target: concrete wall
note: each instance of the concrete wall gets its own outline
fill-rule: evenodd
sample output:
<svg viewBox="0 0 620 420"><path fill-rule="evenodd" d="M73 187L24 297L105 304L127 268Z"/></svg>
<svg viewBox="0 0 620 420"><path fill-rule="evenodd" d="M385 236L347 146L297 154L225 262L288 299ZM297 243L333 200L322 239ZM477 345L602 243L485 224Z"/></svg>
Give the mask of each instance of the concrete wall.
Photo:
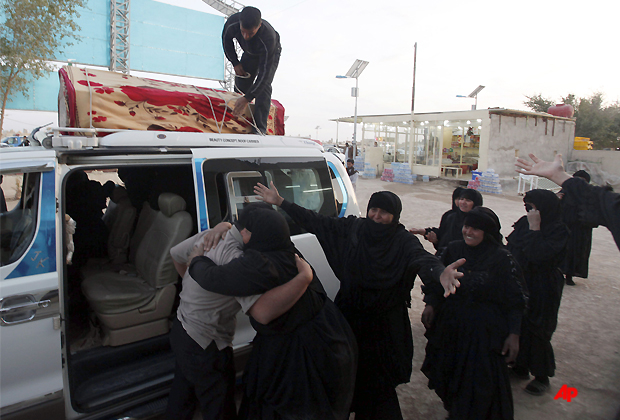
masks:
<svg viewBox="0 0 620 420"><path fill-rule="evenodd" d="M611 185L616 191L620 191L620 151L587 150L589 151L570 149L569 159L564 158L566 170L571 173L581 169L586 170L591 176L593 182L599 185Z"/></svg>
<svg viewBox="0 0 620 420"><path fill-rule="evenodd" d="M553 160L556 153L561 153L566 157L573 146L575 125L574 121L537 116L513 115L505 115L490 113L490 129L487 162L487 169L493 169L499 174L500 178L511 178L515 176L515 157L527 157L528 153L533 153L545 160ZM481 150L481 162L483 156Z"/></svg>
<svg viewBox="0 0 620 420"><path fill-rule="evenodd" d="M612 175L620 176L620 151L586 150L577 150L571 149L568 160L570 162L578 162L595 163L600 165L600 169Z"/></svg>

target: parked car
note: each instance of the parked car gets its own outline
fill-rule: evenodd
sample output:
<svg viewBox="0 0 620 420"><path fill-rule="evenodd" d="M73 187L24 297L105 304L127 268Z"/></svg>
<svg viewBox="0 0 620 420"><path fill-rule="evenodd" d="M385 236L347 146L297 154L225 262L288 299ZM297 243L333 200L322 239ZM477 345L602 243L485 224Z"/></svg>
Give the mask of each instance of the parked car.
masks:
<svg viewBox="0 0 620 420"><path fill-rule="evenodd" d="M0 340L2 344L0 369L1 419L90 419L149 418L164 411L173 376L174 360L167 335L176 312L180 282L169 253L171 246L222 221L234 221L243 204L257 200L253 190L254 184L273 181L284 198L328 216L361 215L351 182L341 161L314 142L296 138L227 134L143 131L124 131L100 137L54 136L28 148L3 148L0 152L0 174L20 176L21 198L12 210L1 214L0 285ZM86 240L101 240L97 229L90 229L87 221L78 223L74 235L68 230L72 208L95 205L102 209L102 219L108 228L107 258L89 258L78 268L78 261L89 248L71 245L71 239L81 233ZM340 286L315 236L302 230L288 217L294 244L311 264L332 299ZM242 371L254 334L247 317L240 313L233 345L237 368ZM117 180L108 203L94 192L102 177Z"/></svg>
<svg viewBox="0 0 620 420"><path fill-rule="evenodd" d="M0 147L16 147L23 146L24 144L24 136L18 136L9 136L2 139L0 143Z"/></svg>

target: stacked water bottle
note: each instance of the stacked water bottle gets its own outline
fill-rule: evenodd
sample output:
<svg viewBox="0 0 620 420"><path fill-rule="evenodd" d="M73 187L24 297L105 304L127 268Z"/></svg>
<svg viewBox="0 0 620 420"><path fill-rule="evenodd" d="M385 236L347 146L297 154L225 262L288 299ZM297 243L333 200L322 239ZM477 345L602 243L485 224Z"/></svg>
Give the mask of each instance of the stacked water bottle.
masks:
<svg viewBox="0 0 620 420"><path fill-rule="evenodd" d="M393 173L393 178L394 182L402 183L407 184L412 184L415 182L412 174L411 169L408 163L402 163L394 162L391 164Z"/></svg>
<svg viewBox="0 0 620 420"><path fill-rule="evenodd" d="M382 174L381 179L383 181L389 182L393 182L394 180L394 173L392 169L386 168L385 168Z"/></svg>
<svg viewBox="0 0 620 420"><path fill-rule="evenodd" d="M363 178L376 178L377 174L377 170L375 166L372 163L368 162L364 162L364 169L362 173L361 174Z"/></svg>
<svg viewBox="0 0 620 420"><path fill-rule="evenodd" d="M472 177L476 176L476 179L468 183L468 187L477 189L478 191L487 193L502 194L502 189L500 184L499 175L495 173L493 169L489 169L478 175L473 174Z"/></svg>

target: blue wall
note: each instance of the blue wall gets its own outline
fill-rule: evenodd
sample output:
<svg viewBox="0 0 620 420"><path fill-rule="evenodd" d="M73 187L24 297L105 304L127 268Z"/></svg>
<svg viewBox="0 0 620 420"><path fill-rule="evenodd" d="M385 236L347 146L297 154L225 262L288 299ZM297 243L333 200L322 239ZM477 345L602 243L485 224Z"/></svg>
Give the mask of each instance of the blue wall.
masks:
<svg viewBox="0 0 620 420"><path fill-rule="evenodd" d="M221 32L225 21L224 17L174 6L151 0L131 0L130 17L130 69L138 71L160 73L216 80L223 80L225 76L225 59L221 42ZM56 55L59 62L74 59L77 63L108 67L110 63L110 0L88 0L86 8L81 10L77 22L81 29L79 35L80 41L64 49L64 53ZM59 88L58 74L53 73L32 83L29 100L18 94L9 98L7 109L47 111L57 111L57 99Z"/></svg>

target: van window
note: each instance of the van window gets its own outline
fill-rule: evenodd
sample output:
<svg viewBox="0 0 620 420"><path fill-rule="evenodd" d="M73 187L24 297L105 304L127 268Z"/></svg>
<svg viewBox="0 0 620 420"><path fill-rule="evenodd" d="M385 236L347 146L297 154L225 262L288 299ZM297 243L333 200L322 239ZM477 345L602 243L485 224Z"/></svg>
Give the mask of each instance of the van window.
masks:
<svg viewBox="0 0 620 420"><path fill-rule="evenodd" d="M268 186L273 181L279 193L284 199L321 214L328 216L337 216L337 209L329 171L324 161L318 159L314 160L293 158L287 160L262 158L254 160L221 159L213 160L206 160L203 166L203 170L210 227L224 220L234 221L245 204L260 200L254 193L253 189L258 181ZM216 181L222 177L226 178L227 197L228 203L226 212L221 211L221 182ZM290 218L282 211L289 224L292 234L303 233L302 229L294 224Z"/></svg>
<svg viewBox="0 0 620 420"><path fill-rule="evenodd" d="M30 245L35 235L38 214L40 183L40 173L16 173L14 174L4 174L2 181L2 200L6 200L6 210L0 214L0 229L1 243L0 258L2 266L10 264L16 261L23 255Z"/></svg>

